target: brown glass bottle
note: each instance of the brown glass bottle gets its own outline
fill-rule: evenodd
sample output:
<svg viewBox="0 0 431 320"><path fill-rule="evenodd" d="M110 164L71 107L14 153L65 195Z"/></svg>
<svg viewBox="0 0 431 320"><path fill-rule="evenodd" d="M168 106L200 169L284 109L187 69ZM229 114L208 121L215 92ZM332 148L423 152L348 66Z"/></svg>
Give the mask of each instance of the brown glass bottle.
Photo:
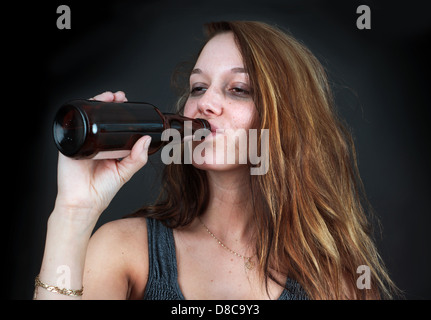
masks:
<svg viewBox="0 0 431 320"><path fill-rule="evenodd" d="M153 105L146 103L124 102L126 103L104 102L93 100L74 100L63 105L58 111L54 119L53 130L54 141L59 151L66 156L76 159L110 159L121 158L129 154L134 144L141 136L148 135L152 137L148 153L153 154L167 142L161 140L162 132L170 128L178 130L184 139L184 121L190 121L192 134L199 129L210 129L209 123L203 119L193 119L170 113L162 113Z"/></svg>

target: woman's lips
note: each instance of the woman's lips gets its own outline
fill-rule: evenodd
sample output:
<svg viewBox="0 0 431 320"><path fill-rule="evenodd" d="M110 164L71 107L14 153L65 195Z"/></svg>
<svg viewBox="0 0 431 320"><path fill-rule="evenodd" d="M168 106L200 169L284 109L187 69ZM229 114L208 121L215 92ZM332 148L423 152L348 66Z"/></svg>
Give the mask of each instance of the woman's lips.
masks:
<svg viewBox="0 0 431 320"><path fill-rule="evenodd" d="M216 135L218 132L218 134L223 133L224 129L221 129L216 125L210 122L209 121L211 128L211 135Z"/></svg>

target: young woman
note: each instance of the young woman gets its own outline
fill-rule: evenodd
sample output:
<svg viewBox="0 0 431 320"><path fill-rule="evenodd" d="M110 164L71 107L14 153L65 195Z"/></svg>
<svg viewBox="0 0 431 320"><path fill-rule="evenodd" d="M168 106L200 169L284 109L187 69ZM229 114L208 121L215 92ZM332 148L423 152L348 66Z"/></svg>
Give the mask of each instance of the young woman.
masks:
<svg viewBox="0 0 431 320"><path fill-rule="evenodd" d="M105 224L89 239L97 219L117 192L147 161L149 137L143 137L134 146L130 155L122 160L71 160L59 154L58 175L58 192L55 207L49 219L44 257L36 288L37 299L81 298L96 299L345 299L390 298L395 287L387 274L371 238L370 228L361 201L363 195L351 137L336 116L330 90L323 67L307 49L292 37L275 28L259 22L223 22L207 24L208 39L189 75L189 83L178 103L179 111L187 117L207 119L214 131L202 143L208 144L226 141L228 134L216 129L261 129L268 129L268 170L259 175L250 175L250 163L214 161L216 154L206 151L202 163L166 165L163 179L163 191L155 205L140 209L134 216ZM55 292L58 266L66 266L70 272L70 291ZM106 92L93 98L104 101L125 102L124 92ZM369 271L370 285L365 287L358 284L358 267Z"/></svg>

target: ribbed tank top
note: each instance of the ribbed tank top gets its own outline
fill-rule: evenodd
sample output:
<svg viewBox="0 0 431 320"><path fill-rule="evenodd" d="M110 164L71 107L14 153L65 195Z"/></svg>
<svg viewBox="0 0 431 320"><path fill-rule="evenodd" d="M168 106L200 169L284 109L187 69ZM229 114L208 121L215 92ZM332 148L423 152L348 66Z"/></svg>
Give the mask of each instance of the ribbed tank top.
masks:
<svg viewBox="0 0 431 320"><path fill-rule="evenodd" d="M149 255L149 274L145 292L144 299L149 300L186 300L180 289L178 282L178 276L175 245L172 229L166 227L158 220L147 218L148 245ZM285 287L278 300L304 300L308 298L305 292L298 282L292 279L288 278Z"/></svg>

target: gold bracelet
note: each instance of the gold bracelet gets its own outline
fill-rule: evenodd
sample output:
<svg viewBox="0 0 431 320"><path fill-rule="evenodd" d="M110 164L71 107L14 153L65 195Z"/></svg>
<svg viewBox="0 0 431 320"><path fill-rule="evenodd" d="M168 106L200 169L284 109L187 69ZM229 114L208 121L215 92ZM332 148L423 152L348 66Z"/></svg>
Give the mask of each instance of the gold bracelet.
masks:
<svg viewBox="0 0 431 320"><path fill-rule="evenodd" d="M68 296L74 296L74 297L78 296L82 296L83 292L83 287L79 290L75 290L63 288L60 288L55 286L51 286L41 282L38 275L35 279L35 293L34 298L36 298L36 293L37 287L40 287L45 289L50 292L57 293Z"/></svg>

